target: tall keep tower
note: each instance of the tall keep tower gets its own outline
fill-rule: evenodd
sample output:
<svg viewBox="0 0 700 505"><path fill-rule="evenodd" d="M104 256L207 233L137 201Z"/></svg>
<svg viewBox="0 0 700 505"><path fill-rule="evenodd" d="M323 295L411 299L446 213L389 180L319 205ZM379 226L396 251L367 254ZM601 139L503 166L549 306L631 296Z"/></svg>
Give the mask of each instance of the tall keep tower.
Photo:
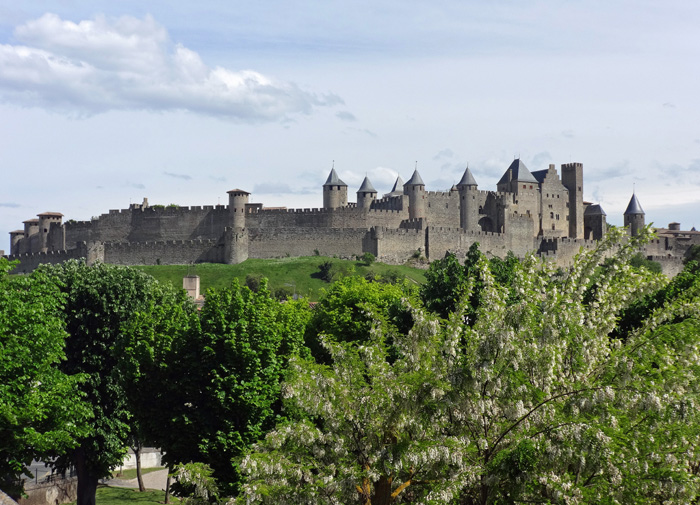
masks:
<svg viewBox="0 0 700 505"><path fill-rule="evenodd" d="M347 185L341 180L333 167L323 187L323 209L333 209L347 206Z"/></svg>
<svg viewBox="0 0 700 505"><path fill-rule="evenodd" d="M645 214L635 194L633 193L632 197L624 214L624 225L629 228L629 232L631 236L636 236L640 230L645 226Z"/></svg>
<svg viewBox="0 0 700 505"><path fill-rule="evenodd" d="M561 176L562 184L567 188L569 195L569 238L584 238L584 217L583 194L583 168L581 163L570 163L561 165Z"/></svg>
<svg viewBox="0 0 700 505"><path fill-rule="evenodd" d="M476 194L478 185L469 168L467 167L462 177L457 186L460 198L460 227L464 230L474 230L478 229L478 202L476 199Z"/></svg>
<svg viewBox="0 0 700 505"><path fill-rule="evenodd" d="M417 219L426 217L425 202L425 185L420 175L416 169L408 182L404 184L404 194L409 195L409 219Z"/></svg>

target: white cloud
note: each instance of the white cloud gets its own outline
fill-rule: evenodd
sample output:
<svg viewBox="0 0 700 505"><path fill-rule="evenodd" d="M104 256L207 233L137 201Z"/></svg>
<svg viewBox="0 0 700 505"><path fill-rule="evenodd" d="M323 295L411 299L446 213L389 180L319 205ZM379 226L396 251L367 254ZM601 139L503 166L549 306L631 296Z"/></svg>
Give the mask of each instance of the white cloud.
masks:
<svg viewBox="0 0 700 505"><path fill-rule="evenodd" d="M227 68L207 66L196 52L171 41L166 30L150 16L140 19L127 16L113 19L100 16L77 23L64 20L54 14L46 14L15 28L15 38L24 45L0 44L0 98L22 105L66 112L73 115L90 115L112 110L146 110L159 111L182 110L246 122L284 121L291 115L311 113L314 108L343 103L337 95L311 93L290 82L280 82L252 70L232 70Z"/></svg>

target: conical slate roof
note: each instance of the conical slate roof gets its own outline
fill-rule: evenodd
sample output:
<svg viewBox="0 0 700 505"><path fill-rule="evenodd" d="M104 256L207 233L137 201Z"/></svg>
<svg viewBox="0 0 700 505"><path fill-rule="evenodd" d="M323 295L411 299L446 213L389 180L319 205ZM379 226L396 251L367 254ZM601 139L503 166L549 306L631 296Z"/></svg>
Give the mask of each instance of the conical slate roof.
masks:
<svg viewBox="0 0 700 505"><path fill-rule="evenodd" d="M538 182L526 166L520 159L516 159L511 164L497 184L509 183L513 180L521 182L538 183Z"/></svg>
<svg viewBox="0 0 700 505"><path fill-rule="evenodd" d="M413 174L411 178L405 185L425 185L420 175L416 169Z"/></svg>
<svg viewBox="0 0 700 505"><path fill-rule="evenodd" d="M373 186L368 177L365 177L358 191L358 193L377 193L376 189Z"/></svg>
<svg viewBox="0 0 700 505"><path fill-rule="evenodd" d="M468 167L467 167L461 179L457 185L458 189L461 186L478 186L477 182L476 181Z"/></svg>
<svg viewBox="0 0 700 505"><path fill-rule="evenodd" d="M635 194L633 194L631 199L626 210L625 209L624 215L640 215L638 214L644 215L645 213L642 208Z"/></svg>
<svg viewBox="0 0 700 505"><path fill-rule="evenodd" d="M333 168L330 173L326 182L323 186L348 186L343 181L339 179L338 175L334 168Z"/></svg>
<svg viewBox="0 0 700 505"><path fill-rule="evenodd" d="M390 193L392 194L395 193L402 193L403 189L404 183L401 177L399 176L398 175L395 183Z"/></svg>

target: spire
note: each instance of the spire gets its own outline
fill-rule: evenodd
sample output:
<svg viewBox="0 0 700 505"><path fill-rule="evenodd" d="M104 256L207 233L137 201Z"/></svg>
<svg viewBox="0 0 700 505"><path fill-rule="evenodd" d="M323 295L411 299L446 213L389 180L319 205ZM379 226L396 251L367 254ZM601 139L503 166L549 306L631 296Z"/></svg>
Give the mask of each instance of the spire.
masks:
<svg viewBox="0 0 700 505"><path fill-rule="evenodd" d="M360 188L359 187L358 193L377 193L376 189L373 186L370 181L368 177L366 176L363 181Z"/></svg>
<svg viewBox="0 0 700 505"><path fill-rule="evenodd" d="M404 182L400 176L397 176L397 178L394 185L391 190L391 193L402 193L404 184Z"/></svg>
<svg viewBox="0 0 700 505"><path fill-rule="evenodd" d="M478 186L478 184L470 171L468 165L461 179L457 185L457 187L470 186Z"/></svg>
<svg viewBox="0 0 700 505"><path fill-rule="evenodd" d="M409 181L404 185L425 185L420 175L417 170L418 169L415 169L413 174Z"/></svg>
<svg viewBox="0 0 700 505"><path fill-rule="evenodd" d="M339 179L338 175L334 168L332 168L327 180L324 185L325 186L348 186L343 181Z"/></svg>
<svg viewBox="0 0 700 505"><path fill-rule="evenodd" d="M624 213L624 215L640 215L638 214L644 215L645 213L642 208L635 194L633 193L632 197L629 203L627 208Z"/></svg>

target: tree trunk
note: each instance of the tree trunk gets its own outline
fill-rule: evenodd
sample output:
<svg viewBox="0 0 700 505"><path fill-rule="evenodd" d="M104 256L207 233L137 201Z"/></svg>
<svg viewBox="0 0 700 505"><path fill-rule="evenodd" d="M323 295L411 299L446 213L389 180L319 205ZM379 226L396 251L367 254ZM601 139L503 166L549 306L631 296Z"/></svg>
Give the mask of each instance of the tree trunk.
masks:
<svg viewBox="0 0 700 505"><path fill-rule="evenodd" d="M166 483L165 496L164 503L169 505L170 501L169 502L170 494L171 474L171 470L169 466L168 469L168 473Z"/></svg>
<svg viewBox="0 0 700 505"><path fill-rule="evenodd" d="M143 481L141 469L141 459L140 461L141 451L142 447L140 442L137 441L132 448L135 456L136 464L136 471L138 486L140 492L145 492L146 490Z"/></svg>
<svg viewBox="0 0 700 505"><path fill-rule="evenodd" d="M392 492L391 487L391 480L386 477L387 476L382 475L379 479L374 485L374 493L370 503L373 505L390 505L393 501L391 496Z"/></svg>
<svg viewBox="0 0 700 505"><path fill-rule="evenodd" d="M96 490L99 479L90 472L87 467L85 454L83 448L78 448L75 453L75 464L78 481L77 488L77 500L76 505L96 505Z"/></svg>

